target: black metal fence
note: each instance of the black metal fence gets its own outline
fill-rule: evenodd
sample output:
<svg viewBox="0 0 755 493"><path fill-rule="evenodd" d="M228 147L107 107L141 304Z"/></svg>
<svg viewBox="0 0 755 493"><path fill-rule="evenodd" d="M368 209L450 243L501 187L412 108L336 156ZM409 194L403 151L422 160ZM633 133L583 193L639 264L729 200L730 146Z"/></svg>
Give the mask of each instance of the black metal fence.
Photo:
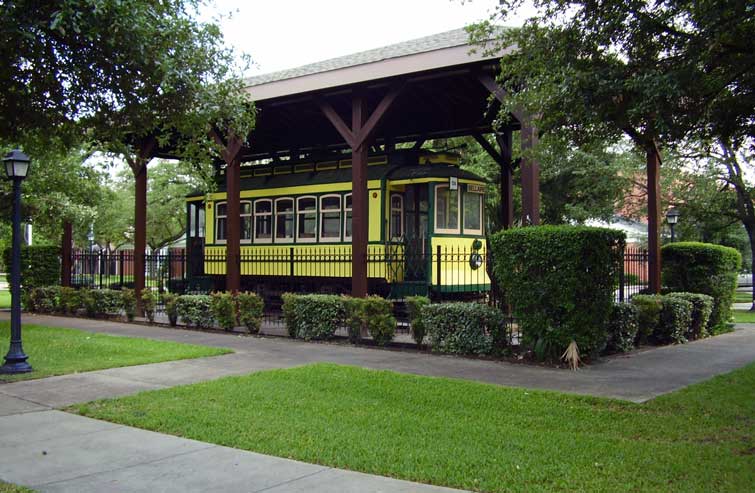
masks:
<svg viewBox="0 0 755 493"><path fill-rule="evenodd" d="M73 286L97 289L120 289L126 287L133 288L134 282L134 254L130 251L110 252L106 251L84 252L80 251L72 253L72 270L71 281ZM145 287L182 293L185 289L186 273L186 253L182 250L178 252L169 252L165 254L145 254Z"/></svg>
<svg viewBox="0 0 755 493"><path fill-rule="evenodd" d="M621 262L623 267L619 272L615 294L615 300L618 302L628 301L632 296L647 288L648 286L647 276L648 272L648 251L645 249L629 245L622 250L622 258Z"/></svg>
<svg viewBox="0 0 755 493"><path fill-rule="evenodd" d="M411 295L426 295L437 300L474 300L499 305L505 304L492 274L492 257L485 248L453 245L430 247L429 242L415 243L401 242L369 246L366 257L369 292L398 300ZM350 245L287 247L271 247L244 250L235 263L242 276L242 289L255 291L267 298L277 298L284 292L348 293L351 289L352 255ZM174 292L207 292L223 288L226 260L225 252L208 248L204 254L202 276L189 277L185 250L145 255L145 283L147 287ZM109 252L105 251L89 252L78 251L72 255L72 285L97 289L133 287L134 255L131 251ZM623 269L619 269L615 292L615 301L626 301L634 294L647 287L648 250L627 246L622 253Z"/></svg>

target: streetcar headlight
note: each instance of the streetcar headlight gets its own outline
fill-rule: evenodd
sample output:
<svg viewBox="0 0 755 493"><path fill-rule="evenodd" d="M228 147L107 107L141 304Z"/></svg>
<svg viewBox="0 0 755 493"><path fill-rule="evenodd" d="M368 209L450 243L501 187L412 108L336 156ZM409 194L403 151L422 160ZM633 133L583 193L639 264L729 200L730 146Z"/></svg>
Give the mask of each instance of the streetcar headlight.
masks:
<svg viewBox="0 0 755 493"><path fill-rule="evenodd" d="M474 270L475 270L482 266L483 262L482 256L478 253L472 253L470 256L469 263L470 267Z"/></svg>

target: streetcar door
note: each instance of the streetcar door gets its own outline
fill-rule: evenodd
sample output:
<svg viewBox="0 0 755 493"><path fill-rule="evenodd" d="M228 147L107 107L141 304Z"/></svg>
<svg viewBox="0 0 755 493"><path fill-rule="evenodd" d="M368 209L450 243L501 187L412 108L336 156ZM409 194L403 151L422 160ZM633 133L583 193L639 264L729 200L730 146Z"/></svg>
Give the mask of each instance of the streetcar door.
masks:
<svg viewBox="0 0 755 493"><path fill-rule="evenodd" d="M204 275L204 257L205 227L205 210L203 202L189 202L188 209L188 215L187 240L186 242L188 262L188 278Z"/></svg>
<svg viewBox="0 0 755 493"><path fill-rule="evenodd" d="M427 184L407 185L404 197L404 234L405 256L406 261L404 281L425 285L418 294L426 292L428 277L427 261L429 253L428 239L429 235L429 215L428 188Z"/></svg>

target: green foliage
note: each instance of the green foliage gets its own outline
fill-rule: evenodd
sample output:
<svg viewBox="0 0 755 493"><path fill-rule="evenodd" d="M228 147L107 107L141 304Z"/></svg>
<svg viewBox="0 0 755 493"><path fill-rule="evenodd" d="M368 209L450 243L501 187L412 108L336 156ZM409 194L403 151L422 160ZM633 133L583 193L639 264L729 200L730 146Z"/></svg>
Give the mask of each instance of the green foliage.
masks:
<svg viewBox="0 0 755 493"><path fill-rule="evenodd" d="M638 294L631 297L631 302L638 310L638 317L639 329L637 338L639 343L647 343L651 336L659 330L660 318L662 307L662 296L658 295L652 295Z"/></svg>
<svg viewBox="0 0 755 493"><path fill-rule="evenodd" d="M93 290L87 288L83 288L79 290L83 308L84 308L86 316L92 318L96 316L98 309L97 302L94 295Z"/></svg>
<svg viewBox="0 0 755 493"><path fill-rule="evenodd" d="M296 338L297 336L299 312L297 305L296 294L292 293L283 293L281 297L282 299L282 310L288 333L291 338Z"/></svg>
<svg viewBox="0 0 755 493"><path fill-rule="evenodd" d="M80 291L70 287L61 287L59 290L59 310L66 314L75 314L83 305Z"/></svg>
<svg viewBox="0 0 755 493"><path fill-rule="evenodd" d="M682 343L687 342L686 335L689 331L692 323L692 315L693 307L692 303L682 298L665 295L662 298L662 309L660 315L660 323L657 331L652 335L656 343L666 344L671 343Z"/></svg>
<svg viewBox="0 0 755 493"><path fill-rule="evenodd" d="M22 246L21 251L21 269L22 285L25 287L33 287L50 286L59 284L61 270L60 259L60 249L55 246ZM11 257L11 248L6 248L3 253L4 261L5 265L9 266ZM10 272L5 276L10 284Z"/></svg>
<svg viewBox="0 0 755 493"><path fill-rule="evenodd" d="M364 307L365 301L361 298L344 297L343 301L344 315L344 320L347 328L348 338L352 344L358 344L366 334L366 322L364 312Z"/></svg>
<svg viewBox="0 0 755 493"><path fill-rule="evenodd" d="M162 302L164 306L165 312L169 319L169 324L175 327L178 319L178 311L177 307L178 295L168 292L164 292L161 297L162 297Z"/></svg>
<svg viewBox="0 0 755 493"><path fill-rule="evenodd" d="M363 334L368 333L377 345L384 346L394 338L396 326L396 321L392 314L392 302L378 296L369 296L365 298L342 297L343 308L350 341L356 343L360 341Z"/></svg>
<svg viewBox="0 0 755 493"><path fill-rule="evenodd" d="M424 306L421 310L423 325L427 328L429 341L433 351L456 354L483 355L493 354L502 349L501 345L505 338L506 327L505 320L501 312L495 308L479 303L448 303L446 304L431 304Z"/></svg>
<svg viewBox="0 0 755 493"><path fill-rule="evenodd" d="M236 294L236 301L238 304L238 315L239 323L247 327L250 334L258 334L259 332L264 312L264 300L254 292L240 292Z"/></svg>
<svg viewBox="0 0 755 493"><path fill-rule="evenodd" d="M408 296L405 300L411 328L412 337L419 347L421 346L426 335L427 330L422 320L421 312L424 307L430 304L430 298L423 296Z"/></svg>
<svg viewBox="0 0 755 493"><path fill-rule="evenodd" d="M136 313L137 305L137 301L136 294L134 290L129 288L125 288L120 291L121 299L121 303L126 315L128 321L133 321ZM95 296L102 295L102 291L106 290L97 290Z"/></svg>
<svg viewBox="0 0 755 493"><path fill-rule="evenodd" d="M57 286L45 286L43 287L35 287L31 289L31 303L37 313L53 313L59 310L59 306L60 288Z"/></svg>
<svg viewBox="0 0 755 493"><path fill-rule="evenodd" d="M607 323L606 333L607 337L606 350L610 352L627 352L633 350L639 327L639 309L634 305L627 303L618 303L613 305L611 313Z"/></svg>
<svg viewBox="0 0 755 493"><path fill-rule="evenodd" d="M146 317L150 323L154 322L156 306L157 302L157 296L150 288L146 288L142 291L141 298L142 308L144 312Z"/></svg>
<svg viewBox="0 0 755 493"><path fill-rule="evenodd" d="M693 242L680 242L666 245L662 249L663 284L672 291L676 291L706 294L714 298L714 306L709 325L713 328L726 323L731 318L731 308L736 288L737 274L741 266L741 255L734 249L717 245Z"/></svg>
<svg viewBox="0 0 755 493"><path fill-rule="evenodd" d="M549 0L537 1L521 29L499 29L525 4L524 0L502 0L490 21L471 28L473 40L485 44L488 52L503 52L498 79L507 95L498 115L505 121L518 112L535 115L535 125L545 134L557 133L575 142L602 137L612 138L624 133L643 150L657 155L659 146L676 144L691 134L722 137L742 143L755 134L755 77L742 67L751 67L755 62L751 41L753 23L749 3L717 0L703 4L677 0L661 2L600 2Z"/></svg>
<svg viewBox="0 0 755 493"><path fill-rule="evenodd" d="M333 336L338 328L342 325L345 315L342 301L340 296L315 294L305 295L286 293L283 297L283 312L289 334L294 337L306 340L319 339L327 339Z"/></svg>
<svg viewBox="0 0 755 493"><path fill-rule="evenodd" d="M211 305L210 305L212 313L219 326L226 331L230 331L236 326L237 316L237 309L235 299L231 293L223 292L216 292L211 294Z"/></svg>
<svg viewBox="0 0 755 493"><path fill-rule="evenodd" d="M494 275L509 297L523 337L523 343L533 348L539 357L556 359L560 356L573 339L584 354L590 354L601 350L605 341L605 328L613 303L613 285L620 262L620 253L624 243L624 233L612 229L568 226L536 226L503 231L492 236L491 245L494 262Z"/></svg>
<svg viewBox="0 0 755 493"><path fill-rule="evenodd" d="M714 301L712 297L707 295L697 293L673 292L665 296L668 298L678 298L686 300L692 304L691 323L689 329L685 335L688 340L695 340L709 336L708 326L713 309Z"/></svg>
<svg viewBox="0 0 755 493"><path fill-rule="evenodd" d="M181 320L189 326L193 326L199 328L207 328L211 327L214 321L212 306L212 297L209 295L182 295L177 297L176 306L176 311Z"/></svg>

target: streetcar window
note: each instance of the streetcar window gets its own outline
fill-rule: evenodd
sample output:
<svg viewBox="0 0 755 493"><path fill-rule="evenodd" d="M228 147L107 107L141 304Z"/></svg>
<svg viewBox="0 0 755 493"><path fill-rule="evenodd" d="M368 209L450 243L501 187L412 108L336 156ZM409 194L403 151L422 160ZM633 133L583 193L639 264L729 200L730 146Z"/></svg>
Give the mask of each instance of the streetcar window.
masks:
<svg viewBox="0 0 755 493"><path fill-rule="evenodd" d="M227 213L226 202L216 204L215 212L216 217L216 221L215 232L216 241L226 241L227 225Z"/></svg>
<svg viewBox="0 0 755 493"><path fill-rule="evenodd" d="M276 240L289 240L293 239L294 233L294 206L293 199L288 198L276 199L276 215L275 238Z"/></svg>
<svg viewBox="0 0 755 493"><path fill-rule="evenodd" d="M391 209L390 216L390 234L392 239L402 237L403 233L403 198L401 195L395 194L391 196L390 209Z"/></svg>
<svg viewBox="0 0 755 493"><path fill-rule="evenodd" d="M340 237L341 215L341 197L338 195L330 195L321 197L320 209L321 217L320 225L321 225L320 237L322 241L337 241Z"/></svg>
<svg viewBox="0 0 755 493"><path fill-rule="evenodd" d="M270 242L272 239L272 200L268 199L255 200L254 207L254 241L262 243Z"/></svg>
<svg viewBox="0 0 755 493"><path fill-rule="evenodd" d="M347 194L344 198L344 240L349 242L352 238L352 194Z"/></svg>
<svg viewBox="0 0 755 493"><path fill-rule="evenodd" d="M479 193L465 191L463 195L463 215L464 221L463 226L465 234L482 234L482 201L483 195Z"/></svg>
<svg viewBox="0 0 755 493"><path fill-rule="evenodd" d="M435 191L435 228L436 232L459 233L459 197L458 190L450 190L448 185L437 185Z"/></svg>
<svg viewBox="0 0 755 493"><path fill-rule="evenodd" d="M199 207L198 212L197 237L204 238L205 234L205 211L204 207Z"/></svg>
<svg viewBox="0 0 755 493"><path fill-rule="evenodd" d="M240 204L240 218L241 232L240 241L251 241L252 235L252 224L251 203L247 201L241 201Z"/></svg>
<svg viewBox="0 0 755 493"><path fill-rule="evenodd" d="M317 202L315 197L302 197L297 199L298 228L297 233L297 241L312 242L316 241L317 225Z"/></svg>

